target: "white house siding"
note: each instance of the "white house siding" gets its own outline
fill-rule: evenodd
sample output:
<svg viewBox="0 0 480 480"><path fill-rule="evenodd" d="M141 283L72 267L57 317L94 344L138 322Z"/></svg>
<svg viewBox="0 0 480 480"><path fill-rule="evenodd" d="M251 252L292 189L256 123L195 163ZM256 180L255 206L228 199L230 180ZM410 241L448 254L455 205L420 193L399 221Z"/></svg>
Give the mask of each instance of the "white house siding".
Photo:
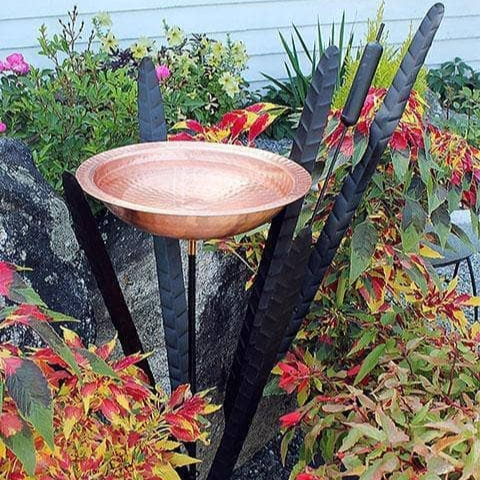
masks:
<svg viewBox="0 0 480 480"><path fill-rule="evenodd" d="M177 24L187 32L204 32L215 38L224 38L228 32L235 39L241 39L246 43L250 58L247 78L253 86L262 86L263 72L278 78L285 77L284 64L285 57L278 36L279 30L289 37L292 23L298 25L309 45L316 36L316 23L319 18L325 37L328 37L332 21L339 21L343 12L346 11L347 31L354 29L357 42L362 39L367 19L375 16L379 1L372 0L190 0L79 0L75 3L87 25L92 15L99 11L109 11L112 17L116 35L127 45L140 36L147 36L162 43L162 18L172 25ZM38 48L36 40L39 26L44 22L51 33L59 29L57 19L65 14L75 4L70 0L1 0L0 11L0 59L13 51L21 51L30 62L46 65L46 60L36 55ZM437 65L458 56L480 69L480 0L444 0L446 15L428 59L428 65ZM429 0L385 0L385 20L389 33L389 43L400 44L407 34L411 25L416 27L426 11L433 2Z"/></svg>

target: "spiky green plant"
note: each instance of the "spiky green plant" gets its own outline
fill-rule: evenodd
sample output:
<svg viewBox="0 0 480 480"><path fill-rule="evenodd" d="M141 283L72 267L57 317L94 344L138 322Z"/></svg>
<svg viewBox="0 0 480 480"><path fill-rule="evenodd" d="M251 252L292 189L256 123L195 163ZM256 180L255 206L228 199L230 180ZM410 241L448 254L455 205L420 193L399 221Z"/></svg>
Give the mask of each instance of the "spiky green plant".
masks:
<svg viewBox="0 0 480 480"><path fill-rule="evenodd" d="M353 29L347 38L345 28L346 30L345 11L338 26L333 22L331 27L330 36L327 44L323 38L319 19L317 19L317 38L312 47L308 46L300 31L297 26L293 25L294 32L291 36L289 43L283 34L279 32L280 40L288 59L285 63L285 68L288 79L284 81L278 80L267 74L261 73L265 78L272 82L273 86L270 90L277 90L287 105L294 109L303 106L306 97L306 93L318 60L329 45L336 44L342 53L340 67L337 79L337 86L341 86L346 70L347 60L350 56L353 44ZM303 56L306 58L308 63L306 69L302 67L300 58Z"/></svg>
<svg viewBox="0 0 480 480"><path fill-rule="evenodd" d="M385 45L383 54L380 61L372 83L372 87L383 88L388 88L391 84L396 71L397 71L401 61L409 47L412 37L411 29L407 38L403 44L399 47ZM360 59L358 53L363 50L363 45L360 45L356 55L351 55L345 58L344 73L343 81L335 93L333 104L334 108L342 108L345 103L358 67ZM384 15L384 2L382 2L377 11L376 18L368 21L368 27L364 42L365 44L375 40L380 25L383 21ZM427 70L424 66L419 73L414 89L423 97L427 87ZM388 36L388 32L385 30L382 43L387 44Z"/></svg>

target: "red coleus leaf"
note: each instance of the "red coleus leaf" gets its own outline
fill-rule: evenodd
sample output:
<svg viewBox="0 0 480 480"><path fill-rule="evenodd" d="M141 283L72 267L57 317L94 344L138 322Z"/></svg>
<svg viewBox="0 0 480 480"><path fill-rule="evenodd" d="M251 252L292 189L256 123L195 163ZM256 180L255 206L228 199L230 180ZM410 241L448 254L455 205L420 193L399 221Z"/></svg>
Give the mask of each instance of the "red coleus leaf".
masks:
<svg viewBox="0 0 480 480"><path fill-rule="evenodd" d="M204 399L197 395L187 399L177 412L182 415L186 418L192 420L203 413L206 406L206 403Z"/></svg>
<svg viewBox="0 0 480 480"><path fill-rule="evenodd" d="M255 139L268 127L271 122L271 117L268 113L264 113L258 118L254 122L250 128L248 134L248 144L252 144Z"/></svg>
<svg viewBox="0 0 480 480"><path fill-rule="evenodd" d="M139 362L144 358L142 354L136 353L138 354L133 354L123 358L113 363L112 368L117 372L119 372L126 369L131 366L136 364Z"/></svg>
<svg viewBox="0 0 480 480"><path fill-rule="evenodd" d="M186 132L180 132L180 133L169 135L168 138L169 141L196 141L195 137L190 134Z"/></svg>
<svg viewBox="0 0 480 480"><path fill-rule="evenodd" d="M237 118L234 122L231 128L231 140L235 140L242 132L244 127L247 122L248 118L247 115L242 115Z"/></svg>
<svg viewBox="0 0 480 480"><path fill-rule="evenodd" d="M48 316L43 313L36 305L25 304L21 304L11 313L3 323L3 327L19 324L30 326L33 319L43 322L47 322L50 320Z"/></svg>
<svg viewBox="0 0 480 480"><path fill-rule="evenodd" d="M197 121L193 120L186 120L186 124L187 128L197 133L204 133L204 129L202 125Z"/></svg>
<svg viewBox="0 0 480 480"><path fill-rule="evenodd" d="M0 262L0 295L8 297L12 283L13 283L14 277L16 270L15 266L5 262Z"/></svg>
<svg viewBox="0 0 480 480"><path fill-rule="evenodd" d="M127 443L129 447L130 448L131 448L138 444L142 437L142 435L137 432L130 432L128 435Z"/></svg>
<svg viewBox="0 0 480 480"><path fill-rule="evenodd" d="M23 429L23 425L22 421L19 416L14 413L7 412L7 413L0 414L0 433L3 437L8 438L13 436L19 432Z"/></svg>
<svg viewBox="0 0 480 480"><path fill-rule="evenodd" d="M17 370L24 364L24 360L20 358L16 357L6 357L8 358L3 358L2 360L4 364L5 371L5 375L8 377L14 375Z"/></svg>
<svg viewBox="0 0 480 480"><path fill-rule="evenodd" d="M196 440L196 432L193 424L189 422L182 416L175 413L167 413L165 416L165 421L169 424L171 433L178 439L182 441L189 442Z"/></svg>
<svg viewBox="0 0 480 480"><path fill-rule="evenodd" d="M317 476L310 472L310 469L308 469L304 472L299 474L296 478L296 480L320 480L320 477Z"/></svg>
<svg viewBox="0 0 480 480"><path fill-rule="evenodd" d="M284 415L280 418L280 423L282 428L290 428L297 425L301 420L303 415L299 412L295 411Z"/></svg>
<svg viewBox="0 0 480 480"><path fill-rule="evenodd" d="M114 416L119 414L120 413L120 409L118 405L112 400L107 398L103 400L101 405L100 408L103 414L107 419L111 420L115 417Z"/></svg>
<svg viewBox="0 0 480 480"><path fill-rule="evenodd" d="M216 125L215 127L219 129L224 129L231 128L231 127L236 121L239 117L246 116L244 112L241 110L234 110L224 114L220 120Z"/></svg>
<svg viewBox="0 0 480 480"><path fill-rule="evenodd" d="M145 400L147 398L151 395L151 393L148 387L139 384L135 382L130 378L124 379L122 376L122 379L124 382L123 388L126 394L133 398L134 400L139 401Z"/></svg>
<svg viewBox="0 0 480 480"><path fill-rule="evenodd" d="M190 386L188 384L184 384L177 387L172 394L168 403L168 407L172 409L176 407L181 405L187 398L191 396L190 390Z"/></svg>
<svg viewBox="0 0 480 480"><path fill-rule="evenodd" d="M252 105L245 108L246 111L257 113L261 111L265 108L265 103L260 102Z"/></svg>

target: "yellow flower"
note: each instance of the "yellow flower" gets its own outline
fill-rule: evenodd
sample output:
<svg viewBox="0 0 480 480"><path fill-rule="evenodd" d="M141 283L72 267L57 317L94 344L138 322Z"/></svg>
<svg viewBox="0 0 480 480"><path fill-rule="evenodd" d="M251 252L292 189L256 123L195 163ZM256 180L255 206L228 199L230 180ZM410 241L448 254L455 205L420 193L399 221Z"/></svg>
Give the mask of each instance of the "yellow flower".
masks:
<svg viewBox="0 0 480 480"><path fill-rule="evenodd" d="M129 48L132 53L132 57L136 60L140 60L148 55L148 52L152 45L152 41L145 37L141 37Z"/></svg>
<svg viewBox="0 0 480 480"><path fill-rule="evenodd" d="M178 26L174 26L166 29L166 38L169 45L173 47L177 46L183 43L184 39L184 34L183 30L179 27Z"/></svg>
<svg viewBox="0 0 480 480"><path fill-rule="evenodd" d="M137 41L137 44L144 46L149 50L152 48L153 48L155 42L147 37L143 36L141 37L139 37Z"/></svg>
<svg viewBox="0 0 480 480"><path fill-rule="evenodd" d="M240 41L237 41L232 44L230 53L234 63L236 67L242 68L245 66L248 60L248 57L244 43Z"/></svg>
<svg viewBox="0 0 480 480"><path fill-rule="evenodd" d="M102 50L108 53L117 48L118 46L118 41L113 33L110 30L107 35L100 38L100 39L102 46Z"/></svg>
<svg viewBox="0 0 480 480"><path fill-rule="evenodd" d="M220 85L228 96L232 98L240 92L239 84L238 80L229 72L224 72L221 76L218 81Z"/></svg>
<svg viewBox="0 0 480 480"><path fill-rule="evenodd" d="M187 53L183 53L183 54L176 57L176 68L181 71L181 73L184 77L188 75L190 73L190 69L194 66L194 63Z"/></svg>
<svg viewBox="0 0 480 480"><path fill-rule="evenodd" d="M211 54L209 58L209 63L212 65L219 65L221 62L223 58L225 53L225 49L224 45L220 42L213 42L211 49Z"/></svg>
<svg viewBox="0 0 480 480"><path fill-rule="evenodd" d="M93 17L93 21L101 27L111 27L112 25L112 21L110 16L108 12L103 11L98 13Z"/></svg>

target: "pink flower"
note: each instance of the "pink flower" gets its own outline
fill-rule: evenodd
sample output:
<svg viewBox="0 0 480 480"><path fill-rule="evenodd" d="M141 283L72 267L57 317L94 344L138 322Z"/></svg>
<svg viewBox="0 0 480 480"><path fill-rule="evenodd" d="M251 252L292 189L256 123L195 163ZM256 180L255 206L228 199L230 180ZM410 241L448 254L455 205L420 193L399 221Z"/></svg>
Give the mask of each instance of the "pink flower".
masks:
<svg viewBox="0 0 480 480"><path fill-rule="evenodd" d="M4 72L4 71L8 70L8 68L5 62L4 62L0 60L0 73Z"/></svg>
<svg viewBox="0 0 480 480"><path fill-rule="evenodd" d="M161 64L163 65L158 65L155 69L157 77L160 83L167 79L171 76L171 74L170 70L167 65Z"/></svg>
<svg viewBox="0 0 480 480"><path fill-rule="evenodd" d="M5 62L6 70L10 70L15 73L19 75L26 75L30 71L30 67L28 63L24 59L23 55L18 53L13 53L7 57Z"/></svg>
<svg viewBox="0 0 480 480"><path fill-rule="evenodd" d="M0 123L0 134L3 133L5 133L7 129L7 125L5 123L1 122Z"/></svg>

